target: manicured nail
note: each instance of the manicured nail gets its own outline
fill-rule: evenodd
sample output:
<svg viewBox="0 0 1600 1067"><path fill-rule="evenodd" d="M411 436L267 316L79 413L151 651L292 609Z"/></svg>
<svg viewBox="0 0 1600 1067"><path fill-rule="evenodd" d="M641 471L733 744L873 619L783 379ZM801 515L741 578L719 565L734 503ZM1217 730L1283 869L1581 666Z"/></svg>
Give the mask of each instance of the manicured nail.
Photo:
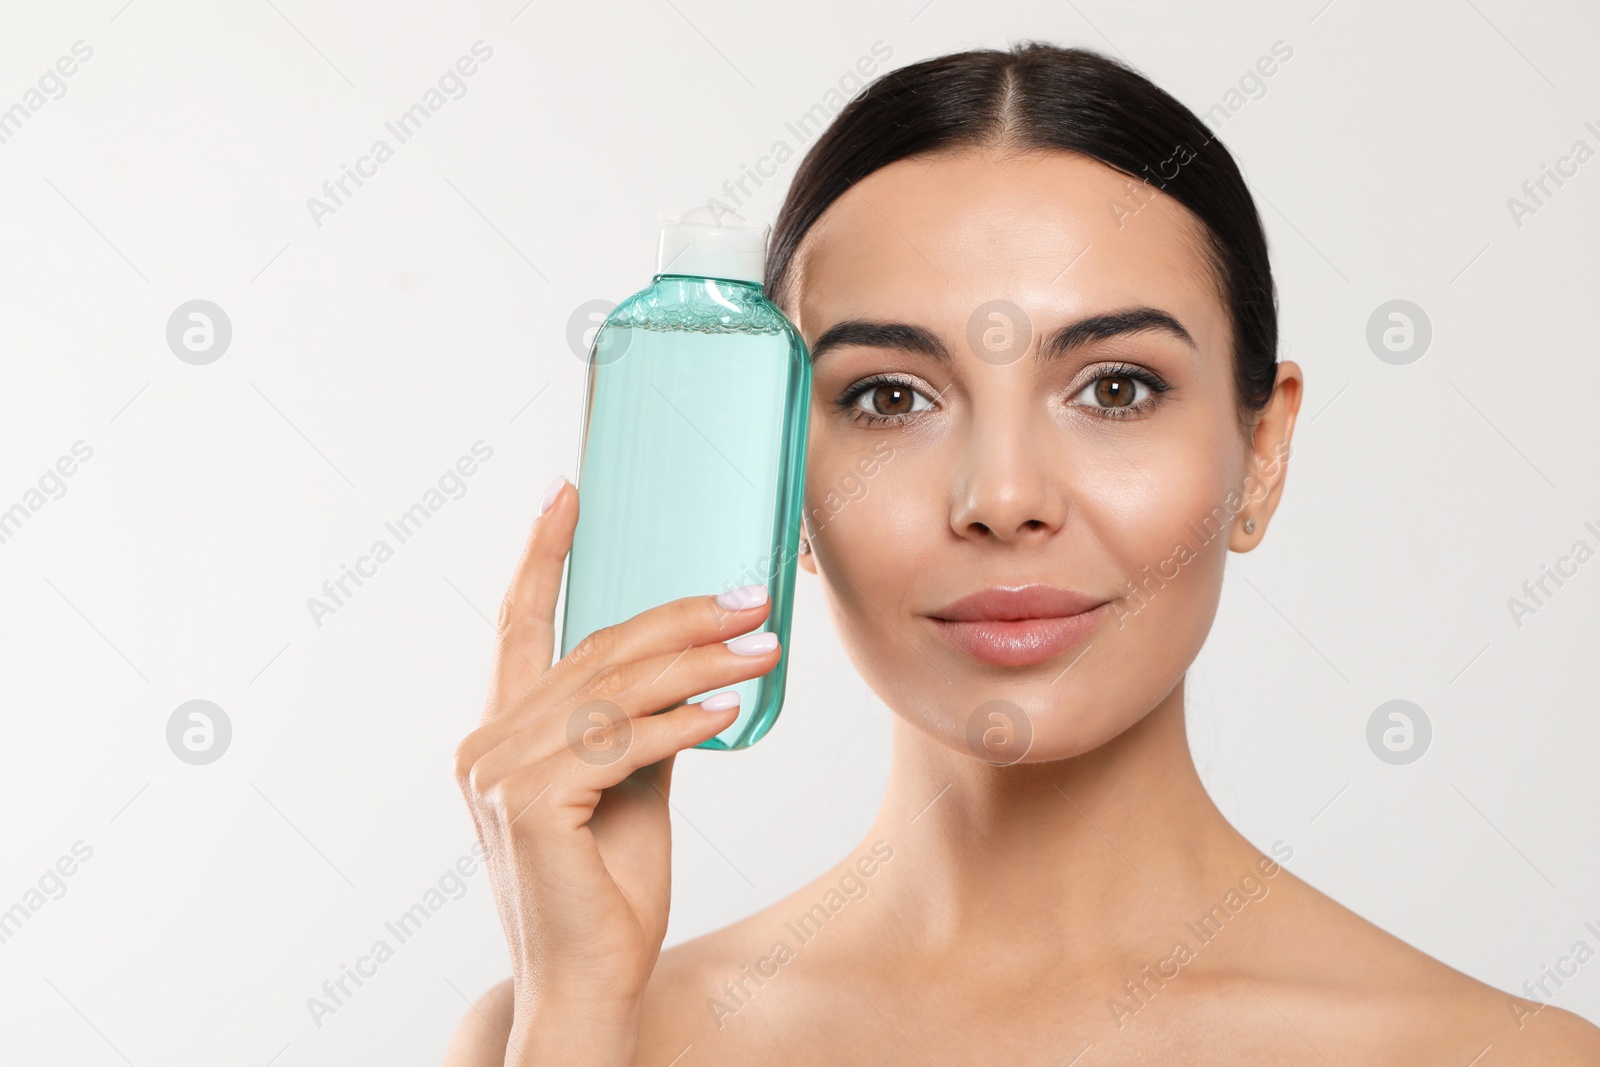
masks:
<svg viewBox="0 0 1600 1067"><path fill-rule="evenodd" d="M750 656L768 653L777 647L778 643L777 635L769 631L744 635L726 642L728 649L738 655Z"/></svg>
<svg viewBox="0 0 1600 1067"><path fill-rule="evenodd" d="M738 706L740 702L739 694L732 690L726 690L712 695L701 702L702 709L711 712L719 712Z"/></svg>
<svg viewBox="0 0 1600 1067"><path fill-rule="evenodd" d="M541 515L549 509L555 501L566 481L565 476L558 476L549 486L543 496L539 511Z"/></svg>
<svg viewBox="0 0 1600 1067"><path fill-rule="evenodd" d="M717 605L728 610L742 610L759 606L767 601L768 593L765 585L753 584L725 591L716 598Z"/></svg>

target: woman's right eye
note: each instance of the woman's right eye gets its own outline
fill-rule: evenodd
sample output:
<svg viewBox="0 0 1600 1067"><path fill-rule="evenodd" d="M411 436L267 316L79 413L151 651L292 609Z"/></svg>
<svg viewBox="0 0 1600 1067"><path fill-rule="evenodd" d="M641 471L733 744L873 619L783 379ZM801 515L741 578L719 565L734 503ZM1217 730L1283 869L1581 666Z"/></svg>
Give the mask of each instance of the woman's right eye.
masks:
<svg viewBox="0 0 1600 1067"><path fill-rule="evenodd" d="M902 421L921 411L932 409L932 402L908 380L889 376L875 376L854 384L840 403L852 417L870 424L877 424Z"/></svg>

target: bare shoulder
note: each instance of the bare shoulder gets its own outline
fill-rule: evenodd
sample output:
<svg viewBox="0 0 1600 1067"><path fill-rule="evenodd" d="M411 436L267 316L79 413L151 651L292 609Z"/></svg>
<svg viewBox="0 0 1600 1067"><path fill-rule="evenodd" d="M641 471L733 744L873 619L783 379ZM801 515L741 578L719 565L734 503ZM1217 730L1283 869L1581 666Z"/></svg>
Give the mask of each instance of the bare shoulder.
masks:
<svg viewBox="0 0 1600 1067"><path fill-rule="evenodd" d="M504 1067L513 1015L513 980L509 977L491 987L478 998L465 1013L453 1036L444 1060L445 1067Z"/></svg>
<svg viewBox="0 0 1600 1067"><path fill-rule="evenodd" d="M828 1005L849 991L829 967L827 941L837 946L851 942L861 909L850 906L866 884L858 880L838 889L839 871L833 871L765 909L719 929L663 949L653 970L642 1000L637 1062L659 1066L694 1048L694 1062L702 1067L755 1062L781 1067L786 1051L780 1038L808 1020L825 1017ZM461 1019L445 1061L446 1067L502 1067L515 1004L509 977L482 994ZM813 1037L804 1050L809 1057L829 1044L825 1039Z"/></svg>
<svg viewBox="0 0 1600 1067"><path fill-rule="evenodd" d="M1336 1060L1353 1059L1370 1063L1453 1062L1482 1067L1518 1065L1600 1065L1600 1029L1572 1012L1498 989L1456 969L1392 935L1286 871L1283 905L1252 947L1258 989L1251 995L1271 1000L1275 1012L1298 1022L1304 1033L1325 1035L1328 1047L1317 1051Z"/></svg>
<svg viewBox="0 0 1600 1067"><path fill-rule="evenodd" d="M697 1064L774 1062L771 1040L791 1022L796 1012L805 1013L809 983L793 937L779 930L783 923L773 907L725 927L664 950L648 984L641 1013L640 1062L666 1063L693 1047Z"/></svg>
<svg viewBox="0 0 1600 1067"><path fill-rule="evenodd" d="M776 1064L769 1042L780 1025L788 1025L804 989L817 986L795 976L771 985L759 973L779 965L771 957L772 940L765 940L783 922L772 908L728 926L663 950L653 970L642 1004L637 1063L657 1065L673 1061L692 1047L697 1065L759 1062ZM509 977L484 992L464 1014L454 1034L444 1061L445 1067L503 1067L514 1010L513 982ZM793 976L800 968L785 965L784 970Z"/></svg>
<svg viewBox="0 0 1600 1067"><path fill-rule="evenodd" d="M653 972L642 1007L639 1053L640 1063L667 1064L692 1047L694 1062L704 1067L758 1062L771 1067L792 1063L861 1061L863 1048L852 1040L851 1017L863 1007L848 977L861 972L848 966L871 943L879 943L893 914L863 903L876 889L882 865L893 858L893 850L880 841L843 861L779 901L734 923L664 950Z"/></svg>

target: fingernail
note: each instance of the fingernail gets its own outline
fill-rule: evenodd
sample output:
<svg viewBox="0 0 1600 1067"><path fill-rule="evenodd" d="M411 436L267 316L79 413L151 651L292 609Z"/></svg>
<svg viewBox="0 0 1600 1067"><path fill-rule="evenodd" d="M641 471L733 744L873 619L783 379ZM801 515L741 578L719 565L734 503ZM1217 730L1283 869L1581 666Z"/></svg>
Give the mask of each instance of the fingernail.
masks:
<svg viewBox="0 0 1600 1067"><path fill-rule="evenodd" d="M717 605L728 610L741 610L756 607L766 602L768 595L766 585L753 584L725 591L716 598Z"/></svg>
<svg viewBox="0 0 1600 1067"><path fill-rule="evenodd" d="M752 656L768 653L778 646L777 634L767 631L744 635L726 642L728 649L738 655Z"/></svg>
<svg viewBox="0 0 1600 1067"><path fill-rule="evenodd" d="M739 694L731 689L717 693L701 702L702 710L713 712L720 712L739 705L740 701Z"/></svg>
<svg viewBox="0 0 1600 1067"><path fill-rule="evenodd" d="M565 476L558 476L549 486L545 492L541 501L539 512L542 515L552 506L566 481Z"/></svg>

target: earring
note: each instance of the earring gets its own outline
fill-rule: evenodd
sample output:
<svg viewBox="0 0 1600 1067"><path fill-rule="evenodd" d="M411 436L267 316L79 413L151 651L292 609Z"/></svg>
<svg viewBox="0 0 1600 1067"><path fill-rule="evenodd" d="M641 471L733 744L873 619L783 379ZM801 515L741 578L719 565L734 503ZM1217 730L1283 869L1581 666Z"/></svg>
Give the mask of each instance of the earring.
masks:
<svg viewBox="0 0 1600 1067"><path fill-rule="evenodd" d="M1255 531L1256 524L1254 518L1247 518L1243 524L1243 529L1246 534L1251 534Z"/></svg>
<svg viewBox="0 0 1600 1067"><path fill-rule="evenodd" d="M799 546L799 553L803 555L811 553L811 547L809 539L802 539Z"/></svg>

